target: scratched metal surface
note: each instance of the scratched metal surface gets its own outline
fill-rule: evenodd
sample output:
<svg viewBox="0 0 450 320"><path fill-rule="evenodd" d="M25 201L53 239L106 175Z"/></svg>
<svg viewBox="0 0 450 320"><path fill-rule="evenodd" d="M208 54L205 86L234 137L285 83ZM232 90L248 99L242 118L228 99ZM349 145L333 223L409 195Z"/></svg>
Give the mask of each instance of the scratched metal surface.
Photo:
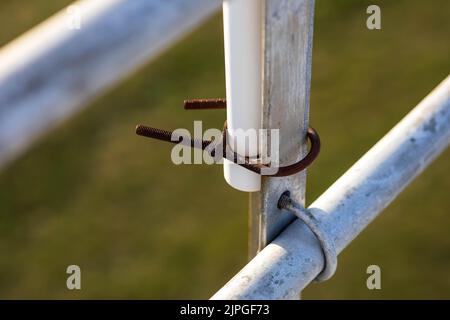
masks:
<svg viewBox="0 0 450 320"><path fill-rule="evenodd" d="M418 175L450 144L450 75L440 85L424 99L402 120L311 205L308 209L321 223L323 229L334 242L338 254ZM316 237L299 219L291 224L270 244L263 250L232 279L211 298L214 299L296 299L300 291L312 281L323 269L324 261L320 245Z"/></svg>

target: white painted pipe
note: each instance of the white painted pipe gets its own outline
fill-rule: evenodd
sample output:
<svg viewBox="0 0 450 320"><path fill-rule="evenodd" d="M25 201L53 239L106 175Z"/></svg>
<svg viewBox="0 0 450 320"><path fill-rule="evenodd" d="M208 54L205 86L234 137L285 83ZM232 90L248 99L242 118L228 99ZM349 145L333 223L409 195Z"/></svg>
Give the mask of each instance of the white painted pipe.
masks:
<svg viewBox="0 0 450 320"><path fill-rule="evenodd" d="M232 150L243 156L254 157L258 155L258 135L256 131L252 133L246 130L260 128L262 99L261 94L261 44L262 40L261 29L261 0L224 0L223 9L226 77L228 140ZM224 159L224 175L227 182L236 189L249 192L259 191L261 186L261 178L258 174L251 172L232 162ZM249 140L246 144L246 136Z"/></svg>

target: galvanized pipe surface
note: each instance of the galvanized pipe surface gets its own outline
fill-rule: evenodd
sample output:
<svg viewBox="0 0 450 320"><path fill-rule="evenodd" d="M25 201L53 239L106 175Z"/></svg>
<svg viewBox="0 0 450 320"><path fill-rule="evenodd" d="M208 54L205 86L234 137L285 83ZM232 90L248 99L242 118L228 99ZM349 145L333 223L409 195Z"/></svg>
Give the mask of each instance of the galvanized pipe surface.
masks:
<svg viewBox="0 0 450 320"><path fill-rule="evenodd" d="M80 13L80 28L70 28L70 11L63 10L0 50L0 166L11 160L19 154L37 138L84 106L92 99L140 67L221 7L220 0L104 0L100 1L84 0L74 3L75 12Z"/></svg>
<svg viewBox="0 0 450 320"><path fill-rule="evenodd" d="M263 64L263 97L261 129L279 129L279 141L283 141L279 146L279 165L286 166L295 163L305 156L307 151L307 142L304 138L308 130L312 51L313 39L314 11L314 0L264 0L263 29L263 48L262 52ZM298 203L304 205L306 182L306 170L287 177L279 178L272 178L262 177L260 192L250 193L249 228L249 253L252 258L269 243L288 225L295 219L294 215L287 212L282 216L276 204L283 192L288 188ZM267 155L267 150L262 149L262 153Z"/></svg>
<svg viewBox="0 0 450 320"><path fill-rule="evenodd" d="M442 152L447 148L450 142L450 75L424 99L399 123L311 205L308 209L321 223L323 229L334 242L336 251L340 252L420 173ZM324 260L321 247L317 239L304 223L297 219L291 224L270 244L264 249L221 289L211 299L298 299L298 293L314 279L323 270Z"/></svg>

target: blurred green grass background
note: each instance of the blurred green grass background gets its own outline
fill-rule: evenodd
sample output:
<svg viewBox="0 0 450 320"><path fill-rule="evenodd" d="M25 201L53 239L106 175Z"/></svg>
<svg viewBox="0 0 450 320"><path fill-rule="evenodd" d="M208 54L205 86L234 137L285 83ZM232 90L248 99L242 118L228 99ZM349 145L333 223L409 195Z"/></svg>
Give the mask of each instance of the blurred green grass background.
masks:
<svg viewBox="0 0 450 320"><path fill-rule="evenodd" d="M204 127L222 127L224 112L186 112L181 109L185 97L223 97L225 93L221 15L217 15L163 55L36 144L31 150L0 173L0 298L208 298L247 262L247 195L231 189L224 181L221 166L174 166L170 160L171 146L134 136L134 127L138 122L165 128L192 127L194 120L204 119ZM450 68L449 20L450 2L446 0L423 1L419 0L377 1L382 11L382 31L369 31L365 26L367 1L342 1L318 0L316 6L310 123L319 130L323 143L322 154L308 172L308 204L318 196L442 80L448 75ZM372 224L340 256L338 271L333 279L323 284L313 284L302 293L305 299L344 298L450 298L450 199L450 155L448 150L424 173ZM51 0L19 1L6 0L0 3L0 46L71 2ZM66 266L77 263L82 268L82 291L66 290ZM366 268L373 263L382 268L382 290L369 291L366 287Z"/></svg>

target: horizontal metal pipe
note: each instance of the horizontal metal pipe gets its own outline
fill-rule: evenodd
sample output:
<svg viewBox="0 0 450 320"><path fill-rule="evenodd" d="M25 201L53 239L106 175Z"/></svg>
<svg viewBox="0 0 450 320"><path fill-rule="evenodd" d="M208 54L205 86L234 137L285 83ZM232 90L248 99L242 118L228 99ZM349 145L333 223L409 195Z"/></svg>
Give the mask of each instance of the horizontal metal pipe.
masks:
<svg viewBox="0 0 450 320"><path fill-rule="evenodd" d="M100 1L85 0L74 3L70 10L63 10L0 50L0 166L11 160L28 146L37 138L84 106L95 97L154 57L219 8L222 2L218 0L104 0Z"/></svg>
<svg viewBox="0 0 450 320"><path fill-rule="evenodd" d="M340 252L421 172L450 144L450 75L424 99L399 123L311 205L308 209L320 222L323 229L334 242L336 251ZM292 299L321 272L324 266L324 259L318 240L302 221L297 219L291 224L270 244L264 249L221 289L211 299Z"/></svg>

